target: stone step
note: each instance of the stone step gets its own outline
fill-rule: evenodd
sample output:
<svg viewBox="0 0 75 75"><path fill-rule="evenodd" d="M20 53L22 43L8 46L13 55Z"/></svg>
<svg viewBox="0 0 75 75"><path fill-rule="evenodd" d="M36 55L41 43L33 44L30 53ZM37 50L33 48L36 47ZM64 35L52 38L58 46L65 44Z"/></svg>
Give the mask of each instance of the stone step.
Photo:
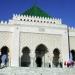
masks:
<svg viewBox="0 0 75 75"><path fill-rule="evenodd" d="M0 69L0 75L75 75L75 68L36 68L22 67L8 67L6 68Z"/></svg>

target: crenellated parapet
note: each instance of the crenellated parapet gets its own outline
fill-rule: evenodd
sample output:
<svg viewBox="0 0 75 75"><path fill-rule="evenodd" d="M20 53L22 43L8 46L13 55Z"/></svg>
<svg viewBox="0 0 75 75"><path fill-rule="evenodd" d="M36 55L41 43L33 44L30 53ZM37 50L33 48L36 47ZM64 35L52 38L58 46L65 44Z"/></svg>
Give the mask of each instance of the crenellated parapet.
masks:
<svg viewBox="0 0 75 75"><path fill-rule="evenodd" d="M70 31L71 30L75 31L75 28L73 27L68 27Z"/></svg>
<svg viewBox="0 0 75 75"><path fill-rule="evenodd" d="M67 25L64 24L62 24L62 20L60 19L59 18L57 19L57 18L50 18L50 17L28 16L28 15L13 14L13 16L12 19L9 19L9 21L0 21L0 25L43 25L43 26L47 26L48 25L48 26L51 26L53 28L55 27L55 28L61 28L64 27L67 28ZM74 27L68 27L70 31L75 31L75 28ZM62 25L62 26L61 26Z"/></svg>
<svg viewBox="0 0 75 75"><path fill-rule="evenodd" d="M33 22L38 23L42 23L46 24L44 23L49 24L62 24L62 23L61 19L57 18L59 19L55 18L45 17L34 16L22 15L18 14L20 15L14 14L13 16L13 20L23 22Z"/></svg>
<svg viewBox="0 0 75 75"><path fill-rule="evenodd" d="M5 25L9 23L6 21L0 21L0 24L4 24Z"/></svg>

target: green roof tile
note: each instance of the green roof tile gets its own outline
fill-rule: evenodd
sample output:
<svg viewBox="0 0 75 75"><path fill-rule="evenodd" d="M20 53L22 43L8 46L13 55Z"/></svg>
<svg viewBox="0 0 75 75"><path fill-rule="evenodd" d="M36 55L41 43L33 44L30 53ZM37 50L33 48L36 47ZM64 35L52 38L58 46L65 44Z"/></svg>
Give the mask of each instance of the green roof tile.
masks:
<svg viewBox="0 0 75 75"><path fill-rule="evenodd" d="M28 9L23 13L21 14L23 15L27 15L34 16L47 17L52 17L50 16L38 7L37 6L33 6L29 9Z"/></svg>

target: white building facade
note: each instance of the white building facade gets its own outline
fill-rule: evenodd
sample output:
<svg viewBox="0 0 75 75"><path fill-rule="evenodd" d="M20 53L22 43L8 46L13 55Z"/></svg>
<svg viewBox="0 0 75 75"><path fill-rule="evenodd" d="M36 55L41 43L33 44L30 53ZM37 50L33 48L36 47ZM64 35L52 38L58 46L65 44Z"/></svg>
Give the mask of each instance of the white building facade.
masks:
<svg viewBox="0 0 75 75"><path fill-rule="evenodd" d="M6 22L1 21L0 24L0 48L4 46L7 46L9 49L9 66L19 67L24 65L22 65L22 60L24 63L24 61L28 63L28 67L37 67L36 59L37 57L41 57L42 64L41 67L49 67L49 66L53 67L53 59L54 55L53 52L55 48L59 49L60 54L58 54L59 60L60 63L61 61L63 65L64 63L64 62L69 60L69 47L70 49L70 50L75 49L75 41L74 43L75 39L75 29L73 28L69 28L67 25L63 24L62 23L61 19L50 18L44 17L33 16L23 15L19 15L15 14L17 15L13 15L13 17L8 23ZM23 52L23 48L27 48L29 49L29 53L28 51L27 54L24 55ZM38 52L42 51L41 52L42 53L38 53L37 49L41 50ZM45 51L43 54L42 50L43 51ZM23 55L23 59L22 57Z"/></svg>

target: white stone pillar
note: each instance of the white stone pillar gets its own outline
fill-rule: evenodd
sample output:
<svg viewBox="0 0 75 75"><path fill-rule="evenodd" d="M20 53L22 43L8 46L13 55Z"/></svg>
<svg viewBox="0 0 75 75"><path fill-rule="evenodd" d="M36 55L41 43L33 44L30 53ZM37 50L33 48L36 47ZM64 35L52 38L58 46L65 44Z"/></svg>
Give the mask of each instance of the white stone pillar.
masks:
<svg viewBox="0 0 75 75"><path fill-rule="evenodd" d="M69 60L69 50L68 39L68 35L67 30L65 30L62 36L62 52L63 64L63 68L64 66L64 62Z"/></svg>
<svg viewBox="0 0 75 75"><path fill-rule="evenodd" d="M50 57L51 59L50 58L51 62L50 60L51 66L52 69L53 65L53 52Z"/></svg>
<svg viewBox="0 0 75 75"><path fill-rule="evenodd" d="M14 27L14 30L12 34L12 44L11 57L11 66L19 67L19 37L20 39L19 34L20 36L19 32L19 28L17 27L18 26Z"/></svg>
<svg viewBox="0 0 75 75"><path fill-rule="evenodd" d="M31 62L30 67L34 67L35 65L35 53L32 51L30 54ZM33 53L32 54L32 52L33 52Z"/></svg>

